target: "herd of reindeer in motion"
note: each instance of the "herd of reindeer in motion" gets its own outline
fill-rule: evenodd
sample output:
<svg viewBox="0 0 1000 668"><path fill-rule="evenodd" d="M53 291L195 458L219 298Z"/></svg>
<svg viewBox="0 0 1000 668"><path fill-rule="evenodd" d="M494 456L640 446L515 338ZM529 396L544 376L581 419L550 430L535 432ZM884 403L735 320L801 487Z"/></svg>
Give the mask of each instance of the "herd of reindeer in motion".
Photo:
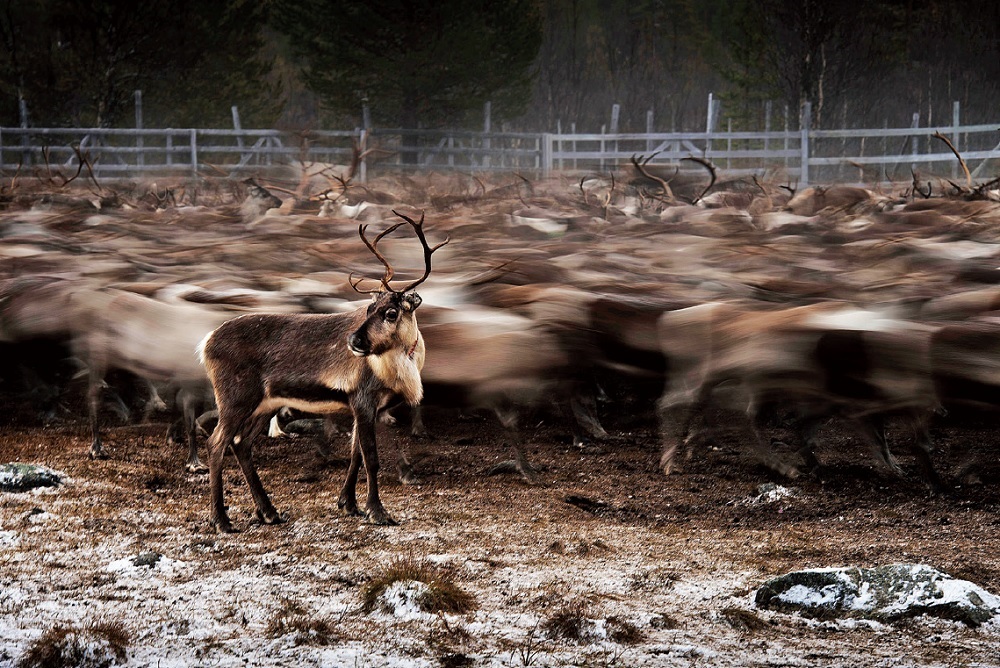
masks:
<svg viewBox="0 0 1000 668"><path fill-rule="evenodd" d="M328 168L299 170L295 190L249 180L177 191L135 186L131 192L70 192L53 182L3 187L0 217L0 392L31 407L39 422L61 417L71 390L84 385L94 458L108 457L99 429L110 408L143 402L145 413L170 410L178 417L169 438L187 442L187 470L209 473L211 522L221 532L233 531L223 492L223 457L231 450L244 475L261 524L282 523L251 458L282 410L325 416L348 409L353 418L349 465L337 505L376 524L396 523L379 498L376 424L398 405L408 405L413 436L428 436L420 406L445 412L488 408L506 428L517 470L531 482L539 477L519 447L518 425L527 413L545 411L566 425L576 443L611 438L601 423L617 411L648 410L663 436L660 467L666 474L721 427L715 415L736 415L759 459L789 477L815 469L823 425L837 420L866 442L880 463L903 475L889 447L887 425L902 425L925 484L937 491L948 486L934 462L930 425L952 407L971 406L988 415L1000 408L1000 198L992 183L912 187L892 194L851 185L794 189L753 178L718 182L714 166L699 160L712 177L664 171L635 158L625 176L588 175L534 182L517 176L497 185L461 175L395 176L360 185ZM777 415L795 437L795 457L779 456L766 436ZM384 272L373 289L361 289L373 263L374 256ZM362 465L367 479L367 501L359 508L356 489ZM209 431L206 468L198 457L199 432Z"/></svg>

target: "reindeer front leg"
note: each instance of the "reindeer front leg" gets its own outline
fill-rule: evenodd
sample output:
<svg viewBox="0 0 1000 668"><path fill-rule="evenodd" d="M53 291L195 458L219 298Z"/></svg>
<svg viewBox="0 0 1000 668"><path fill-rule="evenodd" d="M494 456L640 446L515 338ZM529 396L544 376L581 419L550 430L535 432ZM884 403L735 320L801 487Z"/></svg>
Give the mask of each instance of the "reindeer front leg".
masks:
<svg viewBox="0 0 1000 668"><path fill-rule="evenodd" d="M362 461L362 454L358 444L358 436L357 419L355 419L354 426L351 433L351 457L347 475L338 500L338 506L350 515L361 516L364 514L358 509L356 494L357 481Z"/></svg>
<svg viewBox="0 0 1000 668"><path fill-rule="evenodd" d="M366 507L366 512L369 522L379 525L398 525L397 521L390 516L383 506L379 497L378 484L379 462L376 439L376 411L366 406L355 406L355 431L358 449L362 456L367 478L368 488Z"/></svg>

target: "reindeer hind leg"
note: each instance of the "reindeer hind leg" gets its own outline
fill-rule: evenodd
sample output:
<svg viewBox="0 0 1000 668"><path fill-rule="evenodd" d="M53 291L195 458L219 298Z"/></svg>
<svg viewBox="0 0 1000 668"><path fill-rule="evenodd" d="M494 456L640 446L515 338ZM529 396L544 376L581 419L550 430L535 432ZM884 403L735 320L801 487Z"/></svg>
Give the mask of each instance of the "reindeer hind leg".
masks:
<svg viewBox="0 0 1000 668"><path fill-rule="evenodd" d="M270 415L253 417L249 422L249 429L244 433L233 438L231 445L234 454L240 466L253 498L256 508L256 515L262 524L277 524L284 523L288 518L287 514L279 514L273 505L261 481L252 460L252 449L254 441L265 431Z"/></svg>
<svg viewBox="0 0 1000 668"><path fill-rule="evenodd" d="M223 479L222 474L225 451L235 434L229 425L220 421L208 442L208 459L210 494L210 523L221 533L233 533L234 529L228 516L224 500Z"/></svg>

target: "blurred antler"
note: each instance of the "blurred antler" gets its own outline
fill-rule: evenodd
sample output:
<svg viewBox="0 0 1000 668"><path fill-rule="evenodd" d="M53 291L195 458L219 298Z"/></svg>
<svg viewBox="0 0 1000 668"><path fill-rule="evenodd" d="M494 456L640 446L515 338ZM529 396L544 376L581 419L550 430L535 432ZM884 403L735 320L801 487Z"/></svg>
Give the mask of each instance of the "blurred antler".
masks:
<svg viewBox="0 0 1000 668"><path fill-rule="evenodd" d="M651 173L645 168L646 164L660 152L658 151L647 157L632 155L631 160L632 164L642 176L658 183L661 187L663 191L661 198L666 204L675 204L676 200L668 182L662 178Z"/></svg>
<svg viewBox="0 0 1000 668"><path fill-rule="evenodd" d="M972 176L964 159L951 141L939 131L937 131L931 136L940 140L946 144L959 161L967 180L967 187L971 189L973 184Z"/></svg>
<svg viewBox="0 0 1000 668"><path fill-rule="evenodd" d="M715 184L717 177L716 167L709 161L706 159L694 156L689 156L681 159L695 162L703 166L709 171L711 179L709 184L704 189L700 195L690 202L694 205L703 198Z"/></svg>

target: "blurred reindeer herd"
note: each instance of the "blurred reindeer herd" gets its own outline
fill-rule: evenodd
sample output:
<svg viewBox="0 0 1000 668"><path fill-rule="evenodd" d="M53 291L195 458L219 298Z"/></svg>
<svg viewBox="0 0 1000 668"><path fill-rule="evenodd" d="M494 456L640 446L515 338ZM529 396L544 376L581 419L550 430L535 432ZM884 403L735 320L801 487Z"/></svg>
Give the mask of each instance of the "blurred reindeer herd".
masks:
<svg viewBox="0 0 1000 668"><path fill-rule="evenodd" d="M223 323L247 314L349 314L372 303L348 277L376 277L421 283L418 319L423 342L422 403L408 417L411 434L422 438L460 411L489 410L507 428L517 470L532 482L540 477L518 447L520 422L542 412L563 425L577 444L613 438L603 426L640 411L663 435L661 467L667 474L722 427L743 429L763 463L789 476L816 468L821 426L837 420L868 444L879 462L903 474L889 447L888 425L898 425L927 485L938 490L965 471L939 473L929 426L958 405L989 413L1000 410L1000 182L961 185L942 179L881 188L832 185L798 190L773 178L726 178L707 160L691 159L691 170L654 166L641 156L613 174L562 175L539 182L513 175L422 174L387 176L362 184L351 179L356 166L296 165L287 175L241 181L208 179L183 185L74 183L50 174L6 182L0 192L0 392L12 408L6 420L37 425L89 416L92 457L114 456L114 444L102 442L101 423L172 415L169 441L187 444L187 469L201 472L200 443L213 427L214 389L195 349ZM452 242L436 249L432 273L427 250L403 235L378 236L377 251L358 230L382 230L422 212L428 237ZM779 455L767 434L776 421L795 439L793 454ZM272 402L253 430L275 428L282 407ZM391 421L392 401L377 406Z"/></svg>

